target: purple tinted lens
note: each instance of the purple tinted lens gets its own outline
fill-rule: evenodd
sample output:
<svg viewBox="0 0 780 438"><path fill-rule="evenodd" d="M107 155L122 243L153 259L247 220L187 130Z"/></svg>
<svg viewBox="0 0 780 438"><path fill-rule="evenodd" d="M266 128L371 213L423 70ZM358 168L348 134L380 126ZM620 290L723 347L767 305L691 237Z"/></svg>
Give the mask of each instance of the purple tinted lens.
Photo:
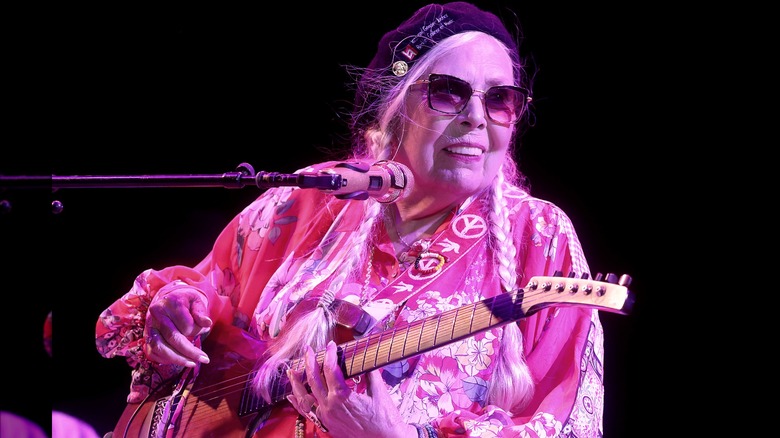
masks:
<svg viewBox="0 0 780 438"><path fill-rule="evenodd" d="M490 88L485 94L485 105L489 116L497 122L508 123L516 121L524 110L526 99L525 93L516 88L508 86L496 86Z"/></svg>
<svg viewBox="0 0 780 438"><path fill-rule="evenodd" d="M432 109L449 114L456 114L462 111L473 92L470 84L462 80L453 77L445 76L433 76L429 83L429 102Z"/></svg>

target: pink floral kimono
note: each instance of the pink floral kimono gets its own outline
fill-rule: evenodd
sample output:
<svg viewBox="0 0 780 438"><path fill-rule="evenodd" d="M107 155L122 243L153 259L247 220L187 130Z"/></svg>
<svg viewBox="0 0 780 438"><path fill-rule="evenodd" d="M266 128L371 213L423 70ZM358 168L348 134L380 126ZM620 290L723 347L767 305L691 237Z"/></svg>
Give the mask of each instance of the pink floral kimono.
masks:
<svg viewBox="0 0 780 438"><path fill-rule="evenodd" d="M213 318L220 324L237 328L243 335L262 342L274 337L296 303L307 294L321 294L322 282L350 250L343 240L361 221L362 201L345 201L315 190L291 188L268 189L232 220L217 239L211 252L194 268L179 266L141 272L130 290L101 314L96 325L97 348L104 357L124 356L133 368L129 403L138 403L158 384L183 372L181 368L150 363L143 355L143 329L148 305L157 292L185 283L195 286L222 303L222 312ZM597 309L587 306L546 307L516 320L523 334L524 349L535 384L535 395L524 411L511 414L486 402L486 389L492 375L503 332L503 324L420 354L386 364L381 368L384 381L407 423L431 423L442 437L601 437L603 404L603 335ZM372 274L364 283L345 283L335 298L359 304L368 288L370 298L362 308L384 322L382 328L396 327L502 294L496 263L487 243L487 223L483 209L484 196L477 196L452 213L430 240L418 242L399 263L390 240L382 229L371 259ZM505 195L511 214L518 269L518 285L523 288L532 277L588 272L587 262L569 217L556 206L513 187L505 187ZM306 288L284 288L290 280L302 281ZM365 390L360 379L348 379L357 391ZM334 241L317 246L325 235Z"/></svg>

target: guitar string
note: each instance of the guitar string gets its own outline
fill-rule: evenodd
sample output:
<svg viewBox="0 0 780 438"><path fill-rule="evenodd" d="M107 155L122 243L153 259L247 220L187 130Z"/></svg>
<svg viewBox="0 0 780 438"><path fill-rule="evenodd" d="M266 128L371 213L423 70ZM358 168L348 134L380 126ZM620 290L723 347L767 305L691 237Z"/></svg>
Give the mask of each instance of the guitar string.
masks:
<svg viewBox="0 0 780 438"><path fill-rule="evenodd" d="M417 351L413 353L406 353L406 348L401 351L402 357L410 357L420 353L419 346L426 345L440 337L438 333L438 326L443 318L453 318L452 333L466 330L466 337L491 328L490 324L485 328L472 333L471 329L475 316L482 317L492 314L504 314L509 310L516 308L517 304L511 300L504 300L496 304L496 299L503 296L499 295L473 304L471 311L473 315L465 322L457 320L457 313L464 311L463 307L449 310L430 318L414 321L391 330L392 335L389 340L385 339L384 343L391 342L384 347L382 337L389 334L385 332L379 332L360 339L349 341L339 345L340 349L345 352L353 351L351 367L347 377L353 377L379 365L376 361L367 367L365 359L370 351L374 350L378 359L382 353L387 353L388 363L394 360L391 356L393 339L399 332L404 331L408 333L420 326L437 321L437 329L432 332L424 327L420 329ZM191 391L193 395L203 398L215 399L226 395L244 391L254 373L251 372ZM550 293L560 294L559 292L543 290L530 292L519 289L511 295L524 295L523 306L530 308L536 305L548 302L552 305L556 303L567 304L579 304L590 307L598 307L608 311L613 310L621 310L608 306L599 306L595 304L572 302L568 299L561 301L550 301L548 297ZM360 371L355 371L354 359L360 351L364 358L363 364L358 364ZM495 326L502 325L513 321L512 318L496 322ZM291 362L301 368L303 359L297 358ZM318 362L324 359L324 351L316 353ZM490 307L486 305L480 309L479 305L488 302L496 306ZM271 402L271 404L284 400L283 396ZM260 398L262 405L267 406L268 402ZM576 296L570 293L565 296L569 298ZM595 291L589 295L596 295Z"/></svg>
<svg viewBox="0 0 780 438"><path fill-rule="evenodd" d="M547 307L553 307L556 303L579 305L624 314L624 306L629 306L633 299L627 289L621 284L625 292L622 301L612 302L605 296L610 292L603 286L594 285L591 281L584 280L582 288L563 287L561 283L542 282L533 286L525 286L531 290L518 289L508 294L503 294L473 303L470 316L465 323L459 313L465 311L463 306L383 332L377 333L341 344L342 358L351 357L351 362L347 377L355 376L379 367L378 359L381 353L387 352L387 363L420 354L437 347L442 321L446 318L451 321L451 337L439 346L452 342L519 320ZM185 391L199 398L193 403L184 403L182 413L187 412L189 420L188 429L202 424L206 428L215 421L223 419L224 411L231 409L220 404L208 403L236 393L245 394L250 377L255 373L251 372L227 380L238 381L242 386L238 389L230 389L220 382L197 389L193 386L194 380L188 383L193 391ZM417 344L414 353L406 353L408 344L404 341L399 357L393 358L393 345L398 332L406 331L405 340L412 333L416 334ZM281 397L269 403L253 395L254 400L259 401L259 405L247 405L242 394L241 402L242 414L257 412L263 407L269 407L285 398ZM303 368L303 359L297 358L290 361L291 367ZM362 354L363 360L360 369L356 372L355 359ZM583 295L591 301L595 298L603 298L603 303L585 302L581 299ZM373 364L366 367L366 359L372 351L375 358ZM323 364L325 351L316 352L318 363ZM196 409L204 403L218 408L213 409ZM381 338L389 333L391 335L389 344ZM473 321L479 321L478 328L473 330ZM522 300L519 310L517 300L521 296ZM282 379L275 383L290 384ZM549 300L551 293L558 300ZM498 315L500 319L493 321L493 315ZM516 314L526 308L521 317ZM182 394L182 399L186 399L188 394ZM537 308L533 306L548 304ZM185 383L182 379L178 385ZM573 298L580 298L579 302Z"/></svg>

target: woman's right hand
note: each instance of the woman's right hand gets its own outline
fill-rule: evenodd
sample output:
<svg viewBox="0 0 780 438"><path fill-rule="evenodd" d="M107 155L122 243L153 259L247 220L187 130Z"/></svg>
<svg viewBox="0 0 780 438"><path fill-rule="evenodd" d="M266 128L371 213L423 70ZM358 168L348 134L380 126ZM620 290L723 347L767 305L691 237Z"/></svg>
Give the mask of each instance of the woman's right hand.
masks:
<svg viewBox="0 0 780 438"><path fill-rule="evenodd" d="M197 362L204 363L209 363L209 358L204 351L195 346L193 342L197 337L208 332L213 324L208 315L208 304L205 296L195 288L187 287L180 287L167 292L160 298L155 297L149 307L144 331L145 343L144 352L148 360L162 364L173 364L188 367L195 367Z"/></svg>
<svg viewBox="0 0 780 438"><path fill-rule="evenodd" d="M300 414L306 417L329 436L338 437L350 436L383 437L418 437L417 429L412 425L405 423L390 396L379 370L373 370L360 377L368 379L366 392L361 394L352 390L347 386L343 372L338 361L337 345L332 340L327 345L322 367L318 364L314 350L307 346L305 357L305 371L290 371L290 382L292 386L292 393L287 399ZM308 389L303 383L308 383Z"/></svg>

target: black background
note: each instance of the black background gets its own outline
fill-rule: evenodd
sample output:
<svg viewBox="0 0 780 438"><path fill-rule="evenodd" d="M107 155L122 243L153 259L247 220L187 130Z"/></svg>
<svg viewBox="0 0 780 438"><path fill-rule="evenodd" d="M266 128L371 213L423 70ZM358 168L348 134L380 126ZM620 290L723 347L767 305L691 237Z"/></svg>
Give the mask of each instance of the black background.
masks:
<svg viewBox="0 0 780 438"><path fill-rule="evenodd" d="M222 174L247 161L257 170L287 172L327 158L326 154L343 144L344 124L338 115L351 97L343 64L366 65L381 35L425 2L369 4L365 2L303 5L286 2L263 6L187 3L144 4L132 2L72 5L54 12L50 25L21 16L32 49L15 51L11 70L23 98L8 121L22 134L6 141L0 175L104 175ZM622 11L582 2L564 6L554 2L480 1L475 3L495 11L515 10L525 35L521 49L538 67L534 85L536 124L524 137L517 156L535 195L555 202L571 215L593 271L632 275L637 304L630 315L601 313L606 335L606 389L604 429L607 437L632 436L629 431L645 427L646 415L641 406L665 384L656 377L660 338L650 333L666 282L657 260L664 241L661 210L669 201L658 179L676 173L674 161L664 162L657 151L659 119L665 118L656 105L668 66L649 67L660 59L659 36L674 26L657 10ZM99 313L129 288L135 276L144 269L199 262L225 224L260 192L257 188L105 188L42 190L3 187L0 195L12 208L0 216L3 250L3 332L8 334L2 369L6 382L1 407L23 414L49 428L49 406L88 420L101 435L113 428L124 406L131 373L123 358L103 359L95 350L94 329ZM54 311L54 354L51 360L41 347L43 321L49 309ZM51 214L51 202L57 200L65 206L61 214ZM675 312L664 312L663 321L674 321Z"/></svg>

